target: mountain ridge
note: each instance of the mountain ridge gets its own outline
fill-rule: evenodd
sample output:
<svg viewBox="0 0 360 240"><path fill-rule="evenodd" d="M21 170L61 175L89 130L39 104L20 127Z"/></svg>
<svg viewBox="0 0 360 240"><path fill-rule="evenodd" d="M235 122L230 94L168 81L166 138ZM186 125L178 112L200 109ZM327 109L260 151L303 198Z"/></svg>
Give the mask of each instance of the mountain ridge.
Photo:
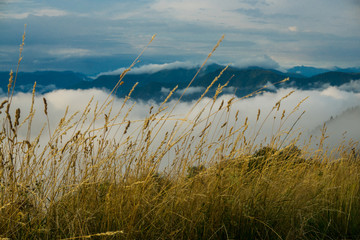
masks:
<svg viewBox="0 0 360 240"><path fill-rule="evenodd" d="M341 71L328 71L309 77L296 73L283 72L272 69L266 69L254 66L246 68L240 68L229 66L208 93L208 97L214 94L218 85L223 85L229 81L227 87L235 89L237 95L242 96L257 90L265 85L271 85L289 77L290 81L280 84L279 87L293 87L301 89L314 89L329 85L334 86L340 86L354 80L360 80L360 73L347 72ZM121 74L115 75L102 75L94 80L83 74L70 71L38 71L31 73L19 72L16 87L16 91L21 92L31 92L34 82L37 82L36 92L43 93L58 89L88 89L95 88L111 90L119 80ZM186 88L189 83L193 78L198 70L197 68L176 68L172 69L165 69L151 73L128 74L124 77L122 86L117 89L116 96L121 97L126 96L135 83L140 82L132 94L132 98L137 98L145 100L152 99L160 101L166 97L163 89L172 89L177 85L179 90ZM207 88L211 83L220 73L225 67L217 64L212 64L201 70L191 87L198 87L198 89ZM7 92L7 88L9 76L9 72L0 72L1 88L3 92ZM199 96L194 94L188 94L184 96L184 100L190 100ZM269 87L266 91L273 91Z"/></svg>

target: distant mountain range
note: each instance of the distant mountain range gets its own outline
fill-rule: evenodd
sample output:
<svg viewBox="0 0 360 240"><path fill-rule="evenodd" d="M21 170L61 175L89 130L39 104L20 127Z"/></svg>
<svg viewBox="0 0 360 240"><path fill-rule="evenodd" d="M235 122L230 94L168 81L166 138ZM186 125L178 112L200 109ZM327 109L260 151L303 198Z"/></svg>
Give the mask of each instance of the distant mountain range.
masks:
<svg viewBox="0 0 360 240"><path fill-rule="evenodd" d="M292 73L302 75L306 77L311 77L320 74L325 73L331 71L335 72L354 73L358 73L360 72L360 68L343 68L335 67L331 69L319 68L312 67L306 66L297 66L287 70L288 73Z"/></svg>
<svg viewBox="0 0 360 240"><path fill-rule="evenodd" d="M301 66L292 68L285 73L275 70L256 67L243 68L229 67L209 91L208 96L212 96L215 92L218 85L222 85L229 81L228 85L223 92L235 94L241 96L251 93L267 85L266 91L274 91L278 87L294 87L300 89L314 89L321 88L325 86L339 86L350 83L355 80L360 80L360 68L352 68L344 69L336 68L335 71L310 67ZM176 86L178 86L178 91L175 95L179 96L183 91L197 72L197 68L186 69L186 68L171 69L163 70L153 73L132 74L130 71L124 78L123 83L116 91L116 95L120 97L126 96L135 83L140 82L132 94L132 98L145 100L152 99L159 101L164 100L169 92ZM36 93L44 93L59 89L87 89L96 88L110 90L114 87L119 80L120 75L102 75L93 80L84 74L67 71L65 72L47 71L25 73L19 72L16 84L16 92L31 92L35 81L37 82L36 89ZM188 91L184 95L183 100L189 100L196 99L211 83L219 74L224 67L216 64L211 64L202 70L195 80ZM9 72L0 72L1 88L3 93L7 93L7 88L9 76ZM289 81L274 86L273 84L278 82L289 76ZM360 91L360 89L355 89L352 91Z"/></svg>
<svg viewBox="0 0 360 240"><path fill-rule="evenodd" d="M55 71L37 71L35 72L19 72L17 77L15 90L18 92L31 92L33 88L35 80L36 82L36 92L43 93L58 89L70 89L77 83L92 80L83 74L70 71L65 71L61 72ZM7 90L9 79L9 72L0 72L0 78L1 84L0 88L3 92L7 92ZM15 72L13 75L15 79Z"/></svg>

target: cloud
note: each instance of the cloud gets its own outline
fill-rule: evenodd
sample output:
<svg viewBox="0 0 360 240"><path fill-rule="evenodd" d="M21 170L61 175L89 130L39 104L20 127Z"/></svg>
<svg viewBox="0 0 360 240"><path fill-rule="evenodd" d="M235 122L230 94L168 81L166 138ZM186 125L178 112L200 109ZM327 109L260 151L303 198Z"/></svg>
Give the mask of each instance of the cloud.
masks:
<svg viewBox="0 0 360 240"><path fill-rule="evenodd" d="M1 4L17 3L23 3L27 1L28 0L3 0Z"/></svg>
<svg viewBox="0 0 360 240"><path fill-rule="evenodd" d="M320 95L325 96L331 97L335 99L339 99L338 100L345 98L344 97L342 93L338 88L330 86L330 87L327 88L321 92L320 91Z"/></svg>
<svg viewBox="0 0 360 240"><path fill-rule="evenodd" d="M225 94L230 94L231 95L236 93L237 89L236 87L225 87L222 92Z"/></svg>
<svg viewBox="0 0 360 240"><path fill-rule="evenodd" d="M126 73L129 74L150 74L164 70L176 69L180 68L189 69L199 66L196 64L189 62L185 62L175 61L175 62L159 64L149 64L138 67L136 67L132 68L130 72ZM119 75L124 72L127 69L123 67L112 71L104 72L99 74L94 78L96 78L103 75Z"/></svg>
<svg viewBox="0 0 360 240"><path fill-rule="evenodd" d="M330 138L325 142L332 148L336 149L338 143L343 140L345 141L351 140L359 142L360 140L360 130L359 126L360 112L360 105L347 109L338 115L333 117L328 121L326 123L327 130L326 135ZM320 127L315 130L320 132Z"/></svg>
<svg viewBox="0 0 360 240"><path fill-rule="evenodd" d="M360 79L358 80L351 80L351 81L340 86L339 89L345 91L349 91L360 92Z"/></svg>
<svg viewBox="0 0 360 240"><path fill-rule="evenodd" d="M111 2L99 1L90 5L84 1L73 1L69 4L62 1L29 1L7 4L0 11L1 19L7 17L7 21L0 21L0 49L13 49L12 53L2 55L0 62L0 69L8 69L7 59L15 59L25 17L28 24L28 32L24 54L26 53L23 64L27 71L34 71L47 68L64 70L65 69L84 72L88 74L96 74L129 65L117 63L117 58L121 61L127 57L127 62L139 53L154 33L158 33L158 37L145 52L144 56L155 59L152 63L170 62L175 60L196 62L205 58L223 32L227 36L213 56L217 62L233 62L240 61L242 65L247 60L251 61L258 56L267 55L284 67L296 65L333 66L350 66L359 65L359 41L360 36L358 6L354 1L320 0L315 2L307 0L297 3L284 0L275 1L253 0L240 1L228 0L204 0L196 1L155 0L151 1L131 1ZM91 56L86 55L86 63L75 55L71 65L66 61L53 63L44 52L57 46L79 49L88 49L92 51ZM95 64L94 53L114 57L98 60ZM34 58L43 64L37 64L25 59ZM121 21L115 20L117 16L121 16ZM298 29L297 33L289 31ZM120 60L122 54L127 55ZM29 48L33 48L30 55Z"/></svg>
<svg viewBox="0 0 360 240"><path fill-rule="evenodd" d="M92 51L87 49L77 48L54 48L56 49L51 49L47 52L51 55L58 57L66 58L77 57L82 57L92 55Z"/></svg>
<svg viewBox="0 0 360 240"><path fill-rule="evenodd" d="M171 91L171 89L169 88L161 87L160 93L161 92L163 94L168 95Z"/></svg>
<svg viewBox="0 0 360 240"><path fill-rule="evenodd" d="M275 85L268 81L265 85L264 88L266 85L266 89L273 91L276 91L277 89L275 86Z"/></svg>
<svg viewBox="0 0 360 240"><path fill-rule="evenodd" d="M335 0L320 0L315 3L310 0L306 0L296 3L291 1L283 0L253 1L243 1L225 0L220 2L216 0L202 0L198 1L184 0L180 2L175 0L156 0L151 8L170 19L176 19L183 21L215 26L221 26L227 28L237 29L268 30L274 31L285 30L295 31L299 28L309 31L328 33L335 33L335 30L348 21L343 17L345 13L353 18L355 16L354 5L351 1L343 2L339 2ZM330 26L329 21L334 21L335 16L339 24ZM342 31L349 33L348 29L342 29ZM354 23L350 23L352 27L355 27Z"/></svg>
<svg viewBox="0 0 360 240"><path fill-rule="evenodd" d="M6 18L21 19L25 19L29 17L31 15L39 17L59 17L64 16L68 14L69 13L63 10L51 8L44 8L42 9L35 9L27 12L17 13L1 13L0 11L0 18Z"/></svg>
<svg viewBox="0 0 360 240"><path fill-rule="evenodd" d="M163 16L172 19L176 19L182 21L191 22L195 22L199 24L222 26L235 28L244 27L252 27L259 28L254 24L253 24L247 20L246 16L238 13L232 9L239 9L247 7L251 5L240 1L226 0L221 2L214 0L202 0L198 1L184 0L180 2L173 0L158 0L153 3L151 8L155 11L159 12ZM243 23L239 26L239 22Z"/></svg>
<svg viewBox="0 0 360 240"><path fill-rule="evenodd" d="M233 63L233 65L240 68L252 66L256 66L265 68L270 69L279 69L280 67L279 63L276 62L271 56L265 55L260 55L258 56L254 56L247 58L240 58Z"/></svg>
<svg viewBox="0 0 360 240"><path fill-rule="evenodd" d="M37 84L36 87L36 91L37 93L41 93L55 91L57 89L56 85L52 84L46 85ZM19 86L19 89L22 91L26 92L33 88L33 84L25 84L27 85L23 85ZM1 92L0 94L1 96Z"/></svg>
<svg viewBox="0 0 360 240"><path fill-rule="evenodd" d="M290 26L289 25L288 30L292 32L297 32L298 30L299 29L295 26Z"/></svg>
<svg viewBox="0 0 360 240"><path fill-rule="evenodd" d="M203 87L197 86L199 87L190 87L186 89L180 89L175 92L178 95L183 95L184 93L184 96L190 95L198 93L201 93L205 91L205 88Z"/></svg>
<svg viewBox="0 0 360 240"><path fill-rule="evenodd" d="M50 8L46 9L42 9L36 10L32 13L31 14L36 16L40 16L55 17L64 16L68 14L67 12L62 10L57 9L53 9Z"/></svg>
<svg viewBox="0 0 360 240"><path fill-rule="evenodd" d="M184 94L184 96L186 96L199 93L203 93L205 90L205 88L203 87L198 86L196 87L190 87L186 89L178 89L175 91L175 95L180 96ZM173 89L162 87L160 92L165 95L167 96L171 91ZM227 91L228 93L230 89L227 89Z"/></svg>
<svg viewBox="0 0 360 240"><path fill-rule="evenodd" d="M360 7L360 1L358 0L350 0L348 1L353 2L351 3L355 5L355 7Z"/></svg>
<svg viewBox="0 0 360 240"><path fill-rule="evenodd" d="M166 132L170 133L176 125L178 135L187 134L194 137L193 148L201 140L200 136L207 123L212 123L208 129L207 144L216 144L220 134L227 134L231 127L240 128L248 117L249 127L245 134L247 141L253 141L257 144L269 142L272 136L281 136L283 140L288 131L293 127L287 140L293 139L301 132L303 138L297 144L302 145L312 134L315 144L319 139L321 132L320 126L331 118L336 117L334 122L329 121L328 132L329 137L325 143L334 146L343 142L342 132L347 131L355 141L360 141L358 124L359 112L343 114L344 110L359 106L360 94L353 93L337 90L336 98L330 94L324 95L323 91L302 91L294 89L279 89L275 92L270 92L247 99L233 98L233 95L224 95L218 98L215 104L211 98L205 98L198 102L179 102L175 107L176 99L164 105L168 108L156 117L162 124L150 124L155 128L153 132L160 131L152 145L151 151L154 151L163 139ZM93 100L90 106L90 113L83 123L83 128L100 129L93 132L100 135L103 131L105 113L112 118L119 112L110 137L120 141L127 121L131 119L132 123L127 136L138 136L143 120L150 115L149 111L152 106L154 114L159 108L161 104L150 101L146 102L129 100L123 107L124 99L115 98L99 116L95 122L91 123L94 111L98 111L108 97L108 93L101 90L92 89L88 90L59 90L36 96L35 101L36 112L32 130L32 139L39 134L41 128L47 123L43 110L43 96L47 99L51 132L56 129L68 106L67 118L78 111L74 118L77 122L81 119L82 113L93 96ZM20 93L14 96L11 110L13 115L16 107L21 109L21 120L24 120L30 108L31 100L31 94ZM20 130L19 139L24 138L27 132L27 125ZM70 129L63 138L64 142L71 137L75 129ZM49 138L45 130L41 141L44 147ZM226 107L229 101L233 101L229 113ZM292 91L296 91L282 101L281 99ZM274 107L279 100L281 100L278 110ZM217 114L211 115L217 111L222 104L223 108ZM199 116L197 126L192 125ZM305 111L304 116L297 120L303 111ZM258 110L260 108L260 115L257 122ZM167 118L169 121L163 122L162 118ZM226 128L219 127L226 123ZM198 91L195 87L192 91ZM7 97L3 97L1 102Z"/></svg>

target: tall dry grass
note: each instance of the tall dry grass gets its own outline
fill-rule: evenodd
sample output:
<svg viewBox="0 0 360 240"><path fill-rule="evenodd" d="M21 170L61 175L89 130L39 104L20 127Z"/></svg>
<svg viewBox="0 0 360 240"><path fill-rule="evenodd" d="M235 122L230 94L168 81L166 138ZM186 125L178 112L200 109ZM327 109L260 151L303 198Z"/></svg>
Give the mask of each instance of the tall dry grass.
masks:
<svg viewBox="0 0 360 240"><path fill-rule="evenodd" d="M242 99L232 99L219 105L215 103L224 86L219 85L215 95L207 106L211 111L194 112L205 92L194 105L190 112L181 118L175 118L172 114L181 97L173 107L166 105L176 88L157 109L150 108L148 117L140 121L130 121L127 117L135 106L128 109L124 106L130 98L131 91L118 112L113 112L113 98L111 93L104 103L93 105L90 101L83 111L73 114L66 112L57 125L50 125L47 102L44 97L44 127L37 137L33 138L31 133L34 114L35 83L30 113L25 113L13 106L12 101L16 80L11 72L8 99L1 104L2 128L0 134L0 237L12 239L241 239L319 239L360 238L360 203L359 199L360 159L356 143L341 146L332 154L326 153L321 142L318 149L296 148L297 136L290 135L292 129L274 134L266 146L255 145L255 140L260 132L254 132L253 139L246 139L245 134L248 130L249 122L238 123L238 113L231 115L233 103ZM137 61L123 73L113 91L120 87L126 74ZM284 96L270 112L278 112L281 103L289 96ZM171 131L162 132L164 125L170 122L173 127ZM49 138L46 145L40 143L45 131ZM168 160L170 155L171 163L167 168L161 168L161 163ZM204 62L203 67L222 40L221 38ZM25 128L27 132L25 139L19 136L19 131ZM260 109L256 120L260 131L263 124L259 119ZM290 114L280 113L282 122L286 120ZM229 126L229 117L235 117L235 124ZM221 72L206 91L221 77ZM220 115L224 121L212 121ZM103 127L95 127L97 122L103 122ZM210 129L217 129L216 134Z"/></svg>

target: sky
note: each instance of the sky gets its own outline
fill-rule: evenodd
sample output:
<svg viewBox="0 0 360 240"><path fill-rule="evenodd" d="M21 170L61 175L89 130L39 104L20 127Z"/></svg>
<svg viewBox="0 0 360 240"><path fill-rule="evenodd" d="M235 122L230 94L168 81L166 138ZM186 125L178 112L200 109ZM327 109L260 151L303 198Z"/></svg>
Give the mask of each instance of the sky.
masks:
<svg viewBox="0 0 360 240"><path fill-rule="evenodd" d="M126 0L119 1L111 0L61 0L0 0L0 72L15 69L18 61L21 38L26 24L26 38L20 71L50 70L70 70L94 76L102 72L110 72L130 65L136 57L148 43L153 35L158 34L140 59L139 65L154 64L170 64L176 62L188 62L199 65L224 33L226 37L212 57L212 61L223 64L231 63L236 66L247 66L256 65L264 67L281 69L299 65L319 67L360 67L360 0L304 0L300 1L290 0Z"/></svg>

